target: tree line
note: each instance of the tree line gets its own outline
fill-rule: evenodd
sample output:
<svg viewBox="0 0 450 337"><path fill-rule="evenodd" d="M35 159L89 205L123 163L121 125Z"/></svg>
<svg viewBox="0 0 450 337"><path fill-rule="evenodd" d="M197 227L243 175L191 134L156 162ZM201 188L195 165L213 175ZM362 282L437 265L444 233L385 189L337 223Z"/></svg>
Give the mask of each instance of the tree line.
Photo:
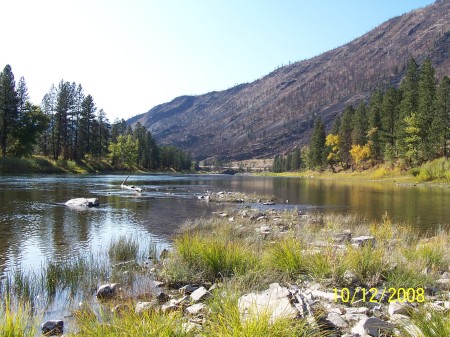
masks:
<svg viewBox="0 0 450 337"><path fill-rule="evenodd" d="M34 155L40 155L57 160L61 159L78 161L89 159L97 159L109 161L115 168L130 168L190 170L192 162L191 156L172 146L160 147L146 128L139 123L132 129L123 119L110 123L103 109L98 109L91 94L85 94L82 85L74 82L61 81L57 86L52 85L50 89L44 96L40 106L31 104L25 80L22 76L16 84L12 70L10 65L6 65L0 75L0 139L2 156L19 157L28 157Z"/></svg>
<svg viewBox="0 0 450 337"><path fill-rule="evenodd" d="M449 158L450 152L450 79L446 75L438 82L435 76L435 70L430 60L426 59L420 67L413 57L408 63L405 74L398 88L391 86L373 93L368 101L360 101L355 106L351 105L346 107L341 114L336 117L328 134L320 117L316 118L309 145L301 150L301 167L313 169L322 168L328 165L334 173L338 169L362 169L381 163L396 162L405 167L417 167L425 162L441 157ZM273 171L278 172L292 170L292 166L288 165L291 154L284 157L275 157ZM284 160L286 164L280 165Z"/></svg>

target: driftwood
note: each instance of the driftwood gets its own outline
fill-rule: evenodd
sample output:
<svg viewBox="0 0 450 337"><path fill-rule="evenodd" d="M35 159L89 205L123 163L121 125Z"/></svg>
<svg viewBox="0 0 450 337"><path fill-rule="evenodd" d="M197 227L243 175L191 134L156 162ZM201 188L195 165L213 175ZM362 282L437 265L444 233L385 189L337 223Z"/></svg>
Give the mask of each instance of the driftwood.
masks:
<svg viewBox="0 0 450 337"><path fill-rule="evenodd" d="M134 190L136 192L142 192L143 189L132 185L125 185L126 181L128 180L129 176L127 176L127 177L123 182L121 185L121 188L124 189Z"/></svg>

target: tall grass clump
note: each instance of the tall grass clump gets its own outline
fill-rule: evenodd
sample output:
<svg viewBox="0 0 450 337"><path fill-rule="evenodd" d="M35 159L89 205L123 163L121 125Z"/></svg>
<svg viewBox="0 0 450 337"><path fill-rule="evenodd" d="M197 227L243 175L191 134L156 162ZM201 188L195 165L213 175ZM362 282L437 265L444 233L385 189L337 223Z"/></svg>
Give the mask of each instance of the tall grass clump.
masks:
<svg viewBox="0 0 450 337"><path fill-rule="evenodd" d="M166 270L166 275L174 277L177 273L177 270L184 270L191 273L191 277L208 281L213 281L217 279L242 275L258 267L258 262L255 254L249 246L245 245L238 241L231 241L224 237L216 236L207 236L192 232L188 232L182 234L175 239L174 244L176 252L172 259L176 263L165 265L170 270Z"/></svg>
<svg viewBox="0 0 450 337"><path fill-rule="evenodd" d="M284 237L267 248L265 257L264 259L266 268L274 270L278 272L287 279L290 280L294 279L302 274L306 274L308 270L308 258L303 251L305 247L303 247L301 241L293 237Z"/></svg>
<svg viewBox="0 0 450 337"><path fill-rule="evenodd" d="M101 262L101 256L96 257L92 255L88 256L80 256L73 259L61 261L54 261L48 262L47 266L42 268L41 277L41 283L47 294L51 297L55 295L58 290L68 289L71 296L73 296L82 290L87 290L97 286L100 279L105 279L109 272L108 266Z"/></svg>
<svg viewBox="0 0 450 337"><path fill-rule="evenodd" d="M119 336L124 337L147 336L170 337L194 336L196 334L187 332L183 325L182 312L174 312L168 315L158 311L151 310L138 314L131 308L120 314L113 314L108 310L103 310L97 316L90 308L86 307L78 310L74 312L75 322L78 331L67 335L73 337L92 337L96 336L109 337L115 337Z"/></svg>
<svg viewBox="0 0 450 337"><path fill-rule="evenodd" d="M17 304L13 307L8 297L0 301L0 337L35 337L37 334L37 318L32 313L30 308L24 304Z"/></svg>
<svg viewBox="0 0 450 337"><path fill-rule="evenodd" d="M113 262L124 262L136 259L139 249L139 245L136 239L131 237L121 236L116 240L111 241L108 248L108 254L110 258Z"/></svg>
<svg viewBox="0 0 450 337"><path fill-rule="evenodd" d="M375 286L381 279L382 275L386 274L388 270L388 263L387 258L384 253L384 249L368 244L362 247L358 248L348 245L345 253L341 262L346 269L351 271L356 275L357 279L362 285Z"/></svg>

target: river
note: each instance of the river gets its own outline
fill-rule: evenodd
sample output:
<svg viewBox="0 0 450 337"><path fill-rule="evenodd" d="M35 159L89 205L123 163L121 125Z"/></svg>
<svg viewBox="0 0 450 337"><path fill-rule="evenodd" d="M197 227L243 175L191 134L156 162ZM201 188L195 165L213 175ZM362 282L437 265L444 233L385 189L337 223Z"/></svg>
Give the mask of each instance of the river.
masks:
<svg viewBox="0 0 450 337"><path fill-rule="evenodd" d="M212 175L138 175L130 176L127 182L145 189L139 194L119 188L125 177L121 175L13 176L1 176L0 181L0 276L16 267L38 268L46 261L64 259L86 251L98 251L105 248L112 238L125 234L131 234L162 247L170 245L170 238L185 219L207 216L219 206L201 201L197 197L209 191L239 191L277 197L276 205L269 207L296 208L305 212L330 212L359 214L367 217L368 221L379 220L385 212L395 221L425 229L431 229L450 222L450 187L400 186L393 183L326 180L295 178ZM100 201L100 207L83 211L71 209L63 205L65 201L77 197L97 197Z"/></svg>

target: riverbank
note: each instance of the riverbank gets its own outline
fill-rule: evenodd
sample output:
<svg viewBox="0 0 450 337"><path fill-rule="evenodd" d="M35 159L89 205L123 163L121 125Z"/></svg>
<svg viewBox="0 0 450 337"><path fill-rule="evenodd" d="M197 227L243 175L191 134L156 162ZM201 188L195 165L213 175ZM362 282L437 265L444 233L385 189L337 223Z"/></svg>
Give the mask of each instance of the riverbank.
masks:
<svg viewBox="0 0 450 337"><path fill-rule="evenodd" d="M169 252L159 252L148 246L146 256L139 256L135 241L123 238L109 246L107 256L85 258L43 269L42 276L31 278L19 273L8 277L9 287L2 287L3 298L28 299L28 308L36 308L36 298L48 299L64 290L74 291L75 304L70 307L69 317L61 319L71 327L65 336L133 336L140 335L175 336L329 336L382 336L374 330L382 329L384 336L417 336L418 328L426 336L449 336L450 283L449 266L450 231L448 227L424 235L411 228L392 223L387 215L378 223L368 223L364 218L348 215L303 214L296 211L276 211L245 207L245 202L257 197L230 193L203 196L205 201L228 203L232 208L203 219L192 220L184 223ZM103 284L119 283L107 301L93 297L92 287L98 288ZM10 311L10 317L26 314L29 322L42 322L41 318L33 315L26 307L21 311ZM0 330L4 311L8 311L8 302L1 301ZM135 282L143 275L148 283Z"/></svg>
<svg viewBox="0 0 450 337"><path fill-rule="evenodd" d="M336 173L329 170L314 171L310 170L302 171L274 173L275 172L259 172L253 174L264 176L298 177L303 178L326 179L349 180L382 181L412 185L416 184L431 185L441 185L450 186L450 161L446 159L442 158L425 164L421 165L423 166L406 171L397 166L386 166L384 165L364 170L342 170Z"/></svg>
<svg viewBox="0 0 450 337"><path fill-rule="evenodd" d="M95 159L75 161L69 160L53 160L46 157L38 156L33 156L29 158L0 157L0 174L100 174L123 173L154 173L154 171L146 171L137 167L116 167L111 165L108 160ZM169 172L177 172L170 168ZM156 172L164 172L163 170Z"/></svg>

